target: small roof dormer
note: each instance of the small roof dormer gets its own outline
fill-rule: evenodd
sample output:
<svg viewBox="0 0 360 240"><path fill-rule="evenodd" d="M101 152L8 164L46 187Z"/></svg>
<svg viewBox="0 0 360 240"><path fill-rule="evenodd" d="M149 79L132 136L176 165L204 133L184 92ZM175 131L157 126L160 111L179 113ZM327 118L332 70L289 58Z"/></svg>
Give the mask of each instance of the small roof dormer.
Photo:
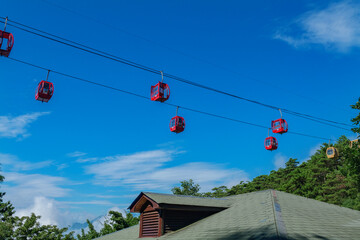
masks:
<svg viewBox="0 0 360 240"><path fill-rule="evenodd" d="M140 213L140 224L139 237L159 237L167 233L180 229L206 217L230 207L231 203L228 199L205 198L201 197L161 194L142 192L129 207L130 211Z"/></svg>

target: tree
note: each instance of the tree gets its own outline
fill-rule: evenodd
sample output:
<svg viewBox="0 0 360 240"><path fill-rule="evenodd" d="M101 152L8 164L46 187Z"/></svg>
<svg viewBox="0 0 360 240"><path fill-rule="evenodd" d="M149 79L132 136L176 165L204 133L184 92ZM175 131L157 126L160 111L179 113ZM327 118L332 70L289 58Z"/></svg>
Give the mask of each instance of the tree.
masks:
<svg viewBox="0 0 360 240"><path fill-rule="evenodd" d="M73 236L73 232L67 234L63 234L67 231L67 228L63 228L59 229L56 225L41 225L38 221L40 218L40 216L36 216L33 212L30 217L26 216L20 218L16 216L15 226L15 230L12 239L21 240L29 240L27 239L36 240L75 240Z"/></svg>
<svg viewBox="0 0 360 240"><path fill-rule="evenodd" d="M291 193L350 208L360 210L360 148L353 146L351 149L349 145L350 141L345 136L341 136L333 146L339 150L339 157L330 159L326 157L326 149L330 146L325 142L309 160L299 165L297 159L291 158L285 163L286 167L276 170L272 170L267 176L266 174L255 177L252 181L244 182L243 181L229 189L223 186L213 188L211 192L203 193L199 193L200 186L191 180L181 182L181 187L176 187L172 189L173 194L213 197L221 197L246 193L268 189L274 189Z"/></svg>
<svg viewBox="0 0 360 240"><path fill-rule="evenodd" d="M127 213L125 219L123 216L120 212L114 211L109 211L110 219L109 219L105 221L102 229L98 232L95 229L92 223L88 220L87 221L88 227L89 229L86 233L84 229L81 229L81 236L79 233L77 236L78 240L88 240L96 238L116 231L132 226L138 224L139 220L139 217L134 217L131 213Z"/></svg>
<svg viewBox="0 0 360 240"><path fill-rule="evenodd" d="M0 192L0 239L10 239L13 234L14 225L15 219L13 216L15 212L14 208L10 202L4 202L3 197L5 196L5 192ZM0 175L0 183L1 183L5 180L4 176Z"/></svg>
<svg viewBox="0 0 360 240"><path fill-rule="evenodd" d="M351 119L351 120L356 127L352 128L351 130L355 133L357 133L360 137L360 112L355 118ZM355 109L360 110L360 97L357 102L355 103L357 104L351 105L352 110L353 109Z"/></svg>
<svg viewBox="0 0 360 240"><path fill-rule="evenodd" d="M65 228L59 228L54 225L41 225L39 222L40 216L36 216L33 212L31 216L17 217L14 216L15 212L14 208L10 201L6 202L2 201L5 194L4 192L0 192L0 240L26 240L30 239L35 240L76 240L73 236L73 232L66 234L64 233L69 229ZM4 181L5 178L0 174L0 183Z"/></svg>
<svg viewBox="0 0 360 240"><path fill-rule="evenodd" d="M90 240L95 238L100 237L100 235L95 229L93 225L89 220L90 219L85 220L87 221L88 227L89 229L87 233L86 234L84 229L81 230L82 232L81 236L79 233L77 236L78 240Z"/></svg>
<svg viewBox="0 0 360 240"><path fill-rule="evenodd" d="M172 193L175 195L188 195L197 196L201 196L201 194L199 194L200 187L199 184L195 184L191 178L190 180L186 180L179 182L181 183L181 187L175 187L171 189Z"/></svg>

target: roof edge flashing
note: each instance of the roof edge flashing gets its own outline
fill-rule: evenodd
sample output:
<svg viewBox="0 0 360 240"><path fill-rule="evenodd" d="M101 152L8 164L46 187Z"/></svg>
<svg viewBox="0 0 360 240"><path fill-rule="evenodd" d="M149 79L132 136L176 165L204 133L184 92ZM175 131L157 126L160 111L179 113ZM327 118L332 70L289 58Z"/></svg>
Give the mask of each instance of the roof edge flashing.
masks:
<svg viewBox="0 0 360 240"><path fill-rule="evenodd" d="M270 191L272 201L274 218L276 229L277 234L280 239L288 239L287 236L288 235L287 232L285 224L283 220L282 215L280 204L277 197L276 190L272 189Z"/></svg>

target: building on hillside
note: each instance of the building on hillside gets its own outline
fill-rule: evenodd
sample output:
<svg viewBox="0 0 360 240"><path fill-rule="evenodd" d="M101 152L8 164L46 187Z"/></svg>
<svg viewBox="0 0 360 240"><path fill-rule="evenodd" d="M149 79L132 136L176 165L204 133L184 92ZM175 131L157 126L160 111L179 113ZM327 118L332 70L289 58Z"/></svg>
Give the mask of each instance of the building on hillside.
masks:
<svg viewBox="0 0 360 240"><path fill-rule="evenodd" d="M251 193L219 198L209 198L142 192L129 207L131 212L140 213L140 224L99 238L97 240L129 240L143 238L165 240L169 239L188 240L194 239L198 240L263 239L316 239L328 240L332 239L351 240L360 239L360 211L353 210L287 193L274 190L266 190Z"/></svg>

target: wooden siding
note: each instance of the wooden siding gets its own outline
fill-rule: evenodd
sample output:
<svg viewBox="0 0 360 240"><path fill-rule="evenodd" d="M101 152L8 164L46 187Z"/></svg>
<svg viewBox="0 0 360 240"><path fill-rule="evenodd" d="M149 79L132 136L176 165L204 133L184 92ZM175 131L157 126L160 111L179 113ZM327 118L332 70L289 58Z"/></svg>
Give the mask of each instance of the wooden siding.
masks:
<svg viewBox="0 0 360 240"><path fill-rule="evenodd" d="M182 228L195 222L211 215L215 213L216 212L200 211L192 211L170 210L163 210L164 229L164 233L175 231Z"/></svg>
<svg viewBox="0 0 360 240"><path fill-rule="evenodd" d="M159 235L159 222L160 218L159 213L158 211L150 211L148 212L143 212L142 215L142 226L141 237L155 237Z"/></svg>

